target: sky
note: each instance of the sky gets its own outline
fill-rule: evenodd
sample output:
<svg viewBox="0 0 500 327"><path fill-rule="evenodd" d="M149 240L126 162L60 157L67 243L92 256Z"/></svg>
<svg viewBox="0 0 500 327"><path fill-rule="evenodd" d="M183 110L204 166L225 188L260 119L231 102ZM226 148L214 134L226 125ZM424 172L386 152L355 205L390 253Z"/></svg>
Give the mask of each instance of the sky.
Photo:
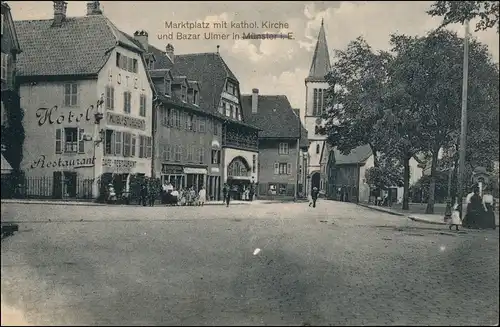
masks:
<svg viewBox="0 0 500 327"><path fill-rule="evenodd" d="M303 108L305 104L305 79L308 75L317 36L323 18L330 55L334 54L334 49L344 49L350 41L362 35L374 49L388 50L390 33L403 33L409 35L424 35L439 25L442 19L428 16L426 12L433 2L421 1L320 1L315 2L297 1L290 2L252 1L179 2L129 1L101 1L101 10L121 30L131 35L138 30L146 30L149 35L149 43L163 50L169 42L174 46L176 54L208 52L216 52L219 44L219 52L238 79L242 94L251 93L252 88L258 88L260 94L286 95L294 108ZM49 19L53 16L53 1L7 1L11 8L14 20ZM499 62L499 39L495 29L482 32L474 32L475 22L471 22L472 35L487 45L495 61ZM242 32L265 33L293 33L294 39L254 40L232 39L233 32L241 36ZM167 22L208 22L209 29L165 28ZM68 1L67 16L82 16L86 14L86 1ZM203 40L204 33L231 34L228 40ZM257 22L258 28L237 29L230 22ZM262 22L289 24L287 28L264 28ZM200 34L200 39L176 39L178 32L186 34ZM453 25L448 28L463 37L465 29L460 25ZM157 36L174 32L174 40L160 40ZM227 28L214 28L212 22L228 22Z"/></svg>

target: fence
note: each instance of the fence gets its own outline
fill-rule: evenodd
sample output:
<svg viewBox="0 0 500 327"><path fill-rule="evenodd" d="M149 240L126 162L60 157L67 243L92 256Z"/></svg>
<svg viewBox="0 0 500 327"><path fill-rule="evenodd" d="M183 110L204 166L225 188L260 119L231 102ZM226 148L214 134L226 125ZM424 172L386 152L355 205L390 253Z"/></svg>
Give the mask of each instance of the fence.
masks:
<svg viewBox="0 0 500 327"><path fill-rule="evenodd" d="M2 177L2 198L10 198L55 199L92 199L92 179L66 178L55 179L52 177L26 177L22 178L20 183L16 184L13 179Z"/></svg>

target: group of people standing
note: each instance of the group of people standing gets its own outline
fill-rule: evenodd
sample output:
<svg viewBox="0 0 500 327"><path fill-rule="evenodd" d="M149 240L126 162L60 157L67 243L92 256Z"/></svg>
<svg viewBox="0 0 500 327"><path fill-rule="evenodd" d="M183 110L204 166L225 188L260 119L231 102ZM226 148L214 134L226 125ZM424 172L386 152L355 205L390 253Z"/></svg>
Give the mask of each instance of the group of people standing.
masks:
<svg viewBox="0 0 500 327"><path fill-rule="evenodd" d="M181 188L176 190L173 184L169 182L165 182L162 186L161 192L161 196L162 204L171 205L189 205L187 206L198 205L203 206L207 200L206 190L204 186L201 187L200 190L196 190L192 186L186 189Z"/></svg>
<svg viewBox="0 0 500 327"><path fill-rule="evenodd" d="M490 194L485 194L481 197L479 187L475 186L472 192L467 195L466 201L467 205L466 212L465 216L462 222L462 226L468 228L472 228L485 229L490 228L495 229L496 225L494 209L494 197Z"/></svg>
<svg viewBox="0 0 500 327"><path fill-rule="evenodd" d="M240 189L237 185L233 185L232 187L226 183L223 186L222 190L223 198L223 203L226 203L226 206L229 206L230 200L233 199L240 199L246 201L253 201L255 194L255 190L253 184L248 187L244 187L244 189Z"/></svg>

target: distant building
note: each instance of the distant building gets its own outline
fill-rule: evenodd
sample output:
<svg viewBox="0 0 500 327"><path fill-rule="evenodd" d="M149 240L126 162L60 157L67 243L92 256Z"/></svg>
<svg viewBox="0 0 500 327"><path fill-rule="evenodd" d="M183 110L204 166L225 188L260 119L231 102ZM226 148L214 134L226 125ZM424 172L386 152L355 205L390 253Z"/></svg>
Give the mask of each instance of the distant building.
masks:
<svg viewBox="0 0 500 327"><path fill-rule="evenodd" d="M308 149L307 132L303 127L300 121L300 117L293 110L286 96L282 95L259 95L259 89L253 89L252 95L242 95L241 99L243 111L246 121L260 128L259 137L259 156L260 160L258 168L259 182L257 197L262 198L274 197L293 198L299 195L298 191L302 193L302 181L300 173L301 159L300 153Z"/></svg>
<svg viewBox="0 0 500 327"><path fill-rule="evenodd" d="M10 125L11 117L20 111L19 95L16 88L16 66L17 56L21 53L21 49L18 40L10 8L6 2L2 1L1 4L1 91L1 123L2 127L6 127ZM2 143L1 164L1 174L8 174L15 168L19 169L19 162L20 157L17 151L11 151L8 149L11 145ZM5 157L10 159L8 161ZM3 140L6 135L1 139Z"/></svg>
<svg viewBox="0 0 500 327"><path fill-rule="evenodd" d="M314 187L321 188L321 154L323 153L326 142L326 136L319 133L319 127L323 126L324 122L322 116L326 109L326 92L329 87L325 77L331 69L330 59L323 22L322 21L308 77L305 80L306 91L305 112L302 118L306 129L308 133L308 138L309 142L307 176L308 185L306 189L307 194Z"/></svg>
<svg viewBox="0 0 500 327"><path fill-rule="evenodd" d="M142 48L138 47L133 38L120 31L102 12L98 1L88 1L87 6L87 15L82 17L66 17L67 5L65 1L54 1L54 14L52 19L19 21L15 22L21 46L27 48L19 57L18 68L21 102L21 106L25 111L24 119L26 134L22 167L27 177L32 179L43 178L43 187L27 187L28 196L79 197L98 196L99 189L95 183L92 191L92 181L112 182L118 193L127 190L131 175L151 176L152 140L152 113L153 93L145 66ZM104 115L99 124L95 123L97 113Z"/></svg>

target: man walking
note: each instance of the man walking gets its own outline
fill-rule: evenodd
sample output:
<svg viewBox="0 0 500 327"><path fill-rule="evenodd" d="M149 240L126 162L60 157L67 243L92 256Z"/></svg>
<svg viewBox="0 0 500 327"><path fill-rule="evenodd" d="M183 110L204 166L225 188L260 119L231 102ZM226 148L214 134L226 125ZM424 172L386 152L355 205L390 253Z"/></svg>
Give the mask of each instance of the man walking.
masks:
<svg viewBox="0 0 500 327"><path fill-rule="evenodd" d="M316 206L316 202L319 194L319 192L317 187L314 187L311 193L312 203L313 208L317 207Z"/></svg>
<svg viewBox="0 0 500 327"><path fill-rule="evenodd" d="M228 203L227 199L228 195L228 189L227 184L224 184L223 187L222 191L223 195L223 203Z"/></svg>

